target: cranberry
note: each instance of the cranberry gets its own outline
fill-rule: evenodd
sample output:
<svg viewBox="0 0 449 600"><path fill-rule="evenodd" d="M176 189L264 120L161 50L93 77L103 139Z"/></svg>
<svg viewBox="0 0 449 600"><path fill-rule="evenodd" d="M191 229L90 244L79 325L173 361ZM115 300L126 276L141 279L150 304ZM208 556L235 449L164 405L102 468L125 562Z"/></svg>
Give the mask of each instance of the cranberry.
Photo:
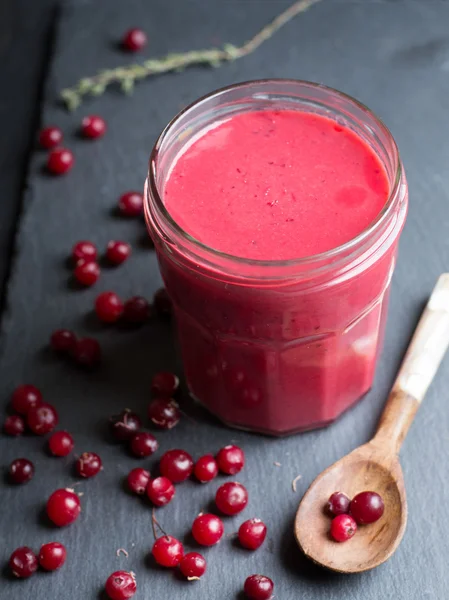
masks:
<svg viewBox="0 0 449 600"><path fill-rule="evenodd" d="M148 484L150 480L150 472L142 468L133 468L129 473L127 477L127 483L129 490L138 495L143 495L147 488Z"/></svg>
<svg viewBox="0 0 449 600"><path fill-rule="evenodd" d="M329 498L326 507L327 511L330 515L337 516L341 514L347 514L349 511L350 498L347 495L341 492L334 492Z"/></svg>
<svg viewBox="0 0 449 600"><path fill-rule="evenodd" d="M131 247L128 243L121 241L110 241L107 246L106 256L110 263L114 265L119 265L128 259L131 254Z"/></svg>
<svg viewBox="0 0 449 600"><path fill-rule="evenodd" d="M151 389L154 394L160 397L172 397L179 388L179 378L174 374L170 372L159 372L154 375L151 384Z"/></svg>
<svg viewBox="0 0 449 600"><path fill-rule="evenodd" d="M151 502L157 506L163 506L169 503L173 498L175 494L175 489L171 481L165 477L159 477L149 481L146 491L147 495Z"/></svg>
<svg viewBox="0 0 449 600"><path fill-rule="evenodd" d="M74 347L76 342L76 338L75 334L71 331L66 329L55 330L51 335L50 340L50 346L54 351L62 354L66 354L71 353Z"/></svg>
<svg viewBox="0 0 449 600"><path fill-rule="evenodd" d="M149 456L153 454L158 449L159 445L155 437L151 433L141 431L134 434L133 435L130 440L130 447L131 453L135 456L140 458Z"/></svg>
<svg viewBox="0 0 449 600"><path fill-rule="evenodd" d="M22 435L25 429L25 421L21 416L17 415L11 415L6 418L3 426L3 430L6 435L15 436Z"/></svg>
<svg viewBox="0 0 449 600"><path fill-rule="evenodd" d="M180 562L184 554L183 546L181 542L175 538L169 535L164 535L156 540L152 549L152 554L157 564L166 567L176 567Z"/></svg>
<svg viewBox="0 0 449 600"><path fill-rule="evenodd" d="M229 445L219 451L216 458L219 470L223 473L230 475L234 475L241 471L245 463L245 458L243 450L237 446Z"/></svg>
<svg viewBox="0 0 449 600"><path fill-rule="evenodd" d="M175 449L168 451L161 457L160 464L160 473L174 483L178 483L186 480L190 476L193 471L193 458L186 452L179 449Z"/></svg>
<svg viewBox="0 0 449 600"><path fill-rule="evenodd" d="M179 565L180 570L182 574L190 580L200 578L206 571L207 566L206 561L202 555L196 552L190 552L184 556Z"/></svg>
<svg viewBox="0 0 449 600"><path fill-rule="evenodd" d="M95 139L101 137L105 134L107 128L105 120L99 116L95 115L91 115L83 118L81 125L81 131L84 137L91 139Z"/></svg>
<svg viewBox="0 0 449 600"><path fill-rule="evenodd" d="M60 527L68 525L75 521L78 517L81 511L81 507L79 497L75 494L73 490L67 489L57 489L49 498L46 507L47 515L54 524Z"/></svg>
<svg viewBox="0 0 449 600"><path fill-rule="evenodd" d="M218 473L218 468L217 463L214 457L211 454L203 456L198 459L194 467L194 475L201 483L205 483L210 481L216 477Z"/></svg>
<svg viewBox="0 0 449 600"><path fill-rule="evenodd" d="M366 491L356 495L351 501L349 510L352 516L358 524L369 524L374 522L381 518L384 512L384 503L380 495L375 492Z"/></svg>
<svg viewBox="0 0 449 600"><path fill-rule="evenodd" d="M259 548L265 540L267 532L267 528L264 522L257 518L253 518L242 523L238 532L238 536L240 543L243 547L251 550L255 550Z"/></svg>
<svg viewBox="0 0 449 600"><path fill-rule="evenodd" d="M41 404L43 399L40 390L33 385L25 384L16 388L13 393L11 403L12 409L16 412L23 415L27 415L30 409L34 408Z"/></svg>
<svg viewBox="0 0 449 600"><path fill-rule="evenodd" d="M333 539L338 542L345 542L353 537L357 530L357 524L353 518L350 515L342 514L337 516L332 520L330 530L330 534Z"/></svg>
<svg viewBox="0 0 449 600"><path fill-rule="evenodd" d="M76 266L73 274L76 280L81 284L87 287L92 286L98 280L101 271L98 263L89 260L81 259Z"/></svg>
<svg viewBox="0 0 449 600"><path fill-rule="evenodd" d="M127 192L120 197L118 205L120 213L124 216L130 217L134 217L142 215L143 210L143 195L138 192Z"/></svg>
<svg viewBox="0 0 449 600"><path fill-rule="evenodd" d="M91 368L95 367L101 360L101 348L99 342L93 338L86 337L77 340L72 353L74 360L80 365L84 367Z"/></svg>
<svg viewBox="0 0 449 600"><path fill-rule="evenodd" d="M224 526L222 520L218 517L212 514L200 514L194 521L192 527L192 534L197 543L206 546L211 546L217 544L223 536L224 530Z"/></svg>
<svg viewBox="0 0 449 600"><path fill-rule="evenodd" d="M120 414L112 416L110 419L110 430L115 440L121 442L129 440L142 426L141 420L137 414L132 412L128 409L124 409Z"/></svg>
<svg viewBox="0 0 449 600"><path fill-rule="evenodd" d="M52 174L57 175L65 174L67 172L72 168L74 162L74 158L72 152L65 148L60 147L54 149L49 153L47 163L47 168Z"/></svg>
<svg viewBox="0 0 449 600"><path fill-rule="evenodd" d="M142 49L146 46L147 42L147 37L144 31L138 28L134 28L127 31L122 41L122 45L124 49L134 52L138 51Z"/></svg>
<svg viewBox="0 0 449 600"><path fill-rule="evenodd" d="M42 148L49 149L53 148L57 146L62 143L63 138L63 134L60 128L52 126L44 128L40 131L39 138L39 144Z"/></svg>
<svg viewBox="0 0 449 600"><path fill-rule="evenodd" d="M160 288L155 294L153 300L154 307L157 313L162 317L169 317L172 315L173 309L171 300L165 288Z"/></svg>
<svg viewBox="0 0 449 600"><path fill-rule="evenodd" d="M123 304L118 295L112 292L104 292L98 296L95 302L95 310L97 315L100 320L106 323L112 323L117 321L120 317L123 311Z"/></svg>
<svg viewBox="0 0 449 600"><path fill-rule="evenodd" d="M19 458L12 462L9 468L9 477L12 482L16 484L22 484L27 482L31 480L34 475L34 466L32 462L25 458Z"/></svg>
<svg viewBox="0 0 449 600"><path fill-rule="evenodd" d="M97 257L98 253L97 247L90 241L83 240L78 242L73 246L72 251L72 257L75 264L82 259L88 261L95 261Z"/></svg>
<svg viewBox="0 0 449 600"><path fill-rule="evenodd" d="M78 459L76 462L76 470L79 476L85 478L90 478L98 474L102 467L102 462L100 457L96 453L90 452L84 452Z"/></svg>
<svg viewBox="0 0 449 600"><path fill-rule="evenodd" d="M62 457L66 456L71 453L74 447L74 441L72 436L66 431L58 431L53 433L49 439L48 443L51 454L58 457Z"/></svg>
<svg viewBox="0 0 449 600"><path fill-rule="evenodd" d="M58 415L54 407L47 403L43 403L29 410L27 417L27 424L30 430L37 435L44 435L52 431L58 425Z"/></svg>
<svg viewBox="0 0 449 600"><path fill-rule="evenodd" d="M234 515L242 511L246 507L248 500L248 493L246 489L242 484L235 482L230 482L224 484L218 488L215 499L216 505L221 512L227 515Z"/></svg>
<svg viewBox="0 0 449 600"><path fill-rule="evenodd" d="M53 571L62 567L66 560L67 554L66 548L60 542L51 542L41 546L39 554L39 563L41 567L47 571Z"/></svg>
<svg viewBox="0 0 449 600"><path fill-rule="evenodd" d="M270 600L272 597L274 586L273 581L269 578L265 576L261 575L250 575L246 580L244 586L244 592L247 598L251 600Z"/></svg>
<svg viewBox="0 0 449 600"><path fill-rule="evenodd" d="M164 398L160 398L152 401L149 406L148 412L151 422L161 429L171 429L179 423L181 416L178 405L174 400Z"/></svg>
<svg viewBox="0 0 449 600"><path fill-rule="evenodd" d="M150 306L148 302L145 298L138 296L134 296L126 301L124 305L123 318L127 323L134 324L141 324L147 322L151 314L151 310Z"/></svg>
<svg viewBox="0 0 449 600"><path fill-rule="evenodd" d="M109 576L105 585L105 591L108 597L112 600L126 600L132 597L136 593L137 587L134 573L123 571L116 571Z"/></svg>
<svg viewBox="0 0 449 600"><path fill-rule="evenodd" d="M16 549L11 555L9 561L9 566L13 574L14 575L19 578L27 578L34 574L38 567L38 561L36 556L32 550L28 547L24 546Z"/></svg>

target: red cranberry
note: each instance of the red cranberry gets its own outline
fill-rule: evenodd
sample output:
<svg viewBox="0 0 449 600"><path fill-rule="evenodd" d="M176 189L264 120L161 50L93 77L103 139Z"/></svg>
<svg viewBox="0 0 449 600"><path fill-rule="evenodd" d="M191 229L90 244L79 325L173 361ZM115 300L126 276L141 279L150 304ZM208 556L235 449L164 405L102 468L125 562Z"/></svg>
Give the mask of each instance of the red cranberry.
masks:
<svg viewBox="0 0 449 600"><path fill-rule="evenodd" d="M149 456L153 454L158 449L159 445L155 437L151 433L141 431L134 434L133 435L130 440L130 447L131 453L135 456L140 458Z"/></svg>
<svg viewBox="0 0 449 600"><path fill-rule="evenodd" d="M212 514L201 514L194 520L192 527L192 534L197 543L206 546L211 546L217 544L223 536L224 530L224 526L222 520L218 517Z"/></svg>
<svg viewBox="0 0 449 600"><path fill-rule="evenodd" d="M75 521L78 517L81 511L81 507L79 497L75 494L73 490L67 489L57 489L49 498L46 507L47 515L54 524L60 527L68 525Z"/></svg>
<svg viewBox="0 0 449 600"><path fill-rule="evenodd" d="M89 260L81 259L76 266L73 274L76 280L81 284L87 287L92 286L98 280L101 271L98 263Z"/></svg>
<svg viewBox="0 0 449 600"><path fill-rule="evenodd" d="M66 560L67 554L66 548L60 542L51 542L41 546L39 554L39 563L41 567L47 571L53 571L62 567Z"/></svg>
<svg viewBox="0 0 449 600"><path fill-rule="evenodd" d="M172 483L178 483L186 480L190 476L193 471L193 458L186 452L179 449L174 449L169 451L168 451L161 457L160 464L160 468L161 474L169 479Z"/></svg>
<svg viewBox="0 0 449 600"><path fill-rule="evenodd" d="M42 394L39 389L32 385L25 384L16 388L13 393L11 403L12 409L16 412L23 415L27 415L30 409L34 408L41 404L43 399Z"/></svg>
<svg viewBox="0 0 449 600"><path fill-rule="evenodd" d="M179 378L174 374L170 372L160 372L155 374L152 380L151 385L151 389L153 393L159 397L171 397L175 394L179 387Z"/></svg>
<svg viewBox="0 0 449 600"><path fill-rule="evenodd" d="M95 261L98 254L97 247L90 241L83 240L78 242L73 246L72 251L72 256L75 266L80 260L91 261Z"/></svg>
<svg viewBox="0 0 449 600"><path fill-rule="evenodd" d="M83 118L81 125L81 130L84 137L91 139L95 139L101 137L105 134L107 128L105 120L99 116L95 115L91 115Z"/></svg>
<svg viewBox="0 0 449 600"><path fill-rule="evenodd" d="M47 127L41 130L39 136L39 144L42 148L49 149L53 148L57 146L62 143L63 138L63 134L60 128L51 126L52 127Z"/></svg>
<svg viewBox="0 0 449 600"><path fill-rule="evenodd" d="M181 416L178 405L175 401L165 398L160 398L152 401L149 406L148 412L151 422L161 429L171 429L179 423Z"/></svg>
<svg viewBox="0 0 449 600"><path fill-rule="evenodd" d="M77 340L72 353L74 360L81 366L89 368L92 368L98 365L101 360L101 348L99 342L93 338L86 337Z"/></svg>
<svg viewBox="0 0 449 600"><path fill-rule="evenodd" d="M241 512L246 507L248 500L248 493L246 489L242 484L235 482L230 482L224 484L218 488L215 499L216 504L219 510L223 513L230 516Z"/></svg>
<svg viewBox="0 0 449 600"><path fill-rule="evenodd" d="M233 475L241 471L245 462L245 458L243 450L237 446L229 445L219 451L216 458L219 470L223 473Z"/></svg>
<svg viewBox="0 0 449 600"><path fill-rule="evenodd" d="M76 470L79 476L85 478L90 478L98 474L102 467L102 462L100 457L96 453L90 452L84 452L78 459L76 462Z"/></svg>
<svg viewBox="0 0 449 600"><path fill-rule="evenodd" d="M147 322L151 314L151 310L150 306L148 302L145 298L139 296L135 296L127 300L124 305L123 318L127 323L132 324L141 324Z"/></svg>
<svg viewBox="0 0 449 600"><path fill-rule="evenodd" d="M74 347L76 342L76 338L75 334L71 331L66 329L60 329L56 330L51 334L50 343L51 348L56 352L63 354L71 353Z"/></svg>
<svg viewBox="0 0 449 600"><path fill-rule="evenodd" d="M380 495L375 492L366 491L356 495L351 501L349 509L352 516L358 524L369 524L374 522L381 518L384 512L384 503Z"/></svg>
<svg viewBox="0 0 449 600"><path fill-rule="evenodd" d="M159 507L168 504L173 498L175 494L175 489L171 481L165 477L159 477L149 481L146 491L148 497L153 504Z"/></svg>
<svg viewBox="0 0 449 600"><path fill-rule="evenodd" d="M148 484L150 480L150 472L142 468L133 468L129 473L127 477L127 483L129 490L138 495L143 495L147 488Z"/></svg>
<svg viewBox="0 0 449 600"><path fill-rule="evenodd" d="M120 197L118 206L120 213L124 216L129 217L133 217L140 216L143 211L143 195L139 192L127 192Z"/></svg>
<svg viewBox="0 0 449 600"><path fill-rule="evenodd" d="M3 430L6 435L15 436L22 435L25 429L25 421L21 416L17 415L11 415L6 418L3 426Z"/></svg>
<svg viewBox="0 0 449 600"><path fill-rule="evenodd" d="M211 454L200 457L197 461L194 467L194 475L201 483L205 483L210 481L216 477L218 473L218 468L217 463L214 457Z"/></svg>
<svg viewBox="0 0 449 600"><path fill-rule="evenodd" d="M72 152L65 148L60 147L54 149L49 153L47 163L47 167L50 172L55 175L59 175L64 174L69 171L72 167L74 162L74 158Z"/></svg>
<svg viewBox="0 0 449 600"><path fill-rule="evenodd" d="M330 515L337 516L341 514L347 514L349 511L350 498L347 495L341 492L334 492L329 498L326 507L327 511Z"/></svg>
<svg viewBox="0 0 449 600"><path fill-rule="evenodd" d="M179 565L180 571L188 580L192 580L200 578L206 571L207 566L206 561L202 555L196 552L190 552L184 556Z"/></svg>
<svg viewBox="0 0 449 600"><path fill-rule="evenodd" d="M242 523L239 529L238 534L240 544L245 548L252 550L258 549L263 543L266 537L267 532L267 528L264 522L257 518L253 518Z"/></svg>
<svg viewBox="0 0 449 600"><path fill-rule="evenodd" d="M122 45L124 49L134 52L138 51L142 49L146 46L147 42L147 38L146 33L142 30L138 28L134 28L127 31L122 41Z"/></svg>
<svg viewBox="0 0 449 600"><path fill-rule="evenodd" d="M112 416L110 419L110 429L113 436L116 441L123 442L129 440L142 427L142 423L138 415L132 412L128 409L124 409L120 414Z"/></svg>
<svg viewBox="0 0 449 600"><path fill-rule="evenodd" d="M16 549L11 555L9 561L9 566L14 576L21 578L27 578L34 574L38 567L38 561L36 556L30 548L25 546Z"/></svg>
<svg viewBox="0 0 449 600"><path fill-rule="evenodd" d="M166 567L176 567L180 562L184 554L183 546L181 542L175 538L169 535L164 535L156 540L152 549L152 554L157 564Z"/></svg>
<svg viewBox="0 0 449 600"><path fill-rule="evenodd" d="M128 259L131 254L131 247L128 243L121 241L110 241L107 246L106 256L110 263L114 265L119 265Z"/></svg>
<svg viewBox="0 0 449 600"><path fill-rule="evenodd" d="M66 456L71 453L74 447L74 441L72 436L66 431L58 431L53 433L49 439L48 443L51 454L58 457L62 457Z"/></svg>
<svg viewBox="0 0 449 600"><path fill-rule="evenodd" d="M27 482L31 480L34 475L34 466L32 462L25 458L19 458L12 462L9 468L9 477L12 482L16 484L22 484Z"/></svg>
<svg viewBox="0 0 449 600"><path fill-rule="evenodd" d="M153 300L154 307L157 313L162 317L169 317L172 315L173 309L171 300L165 288L160 288L155 294Z"/></svg>
<svg viewBox="0 0 449 600"><path fill-rule="evenodd" d="M136 593L137 587L134 573L123 571L116 571L109 576L105 585L105 591L108 597L112 600L126 600L132 597Z"/></svg>
<svg viewBox="0 0 449 600"><path fill-rule="evenodd" d="M330 530L330 534L333 539L338 542L345 542L353 537L357 530L357 524L353 518L350 515L342 514L337 516L332 520Z"/></svg>
<svg viewBox="0 0 449 600"><path fill-rule="evenodd" d="M27 424L30 430L37 435L44 435L52 431L58 425L58 414L54 407L47 403L43 403L28 411L27 418Z"/></svg>
<svg viewBox="0 0 449 600"><path fill-rule="evenodd" d="M120 317L123 311L123 304L118 295L112 292L104 292L98 296L95 302L95 310L97 315L100 320L106 323L112 323L117 321Z"/></svg>
<svg viewBox="0 0 449 600"><path fill-rule="evenodd" d="M274 586L273 581L269 578L265 576L261 575L250 575L246 580L244 586L244 592L246 596L249 600L270 600L272 597Z"/></svg>

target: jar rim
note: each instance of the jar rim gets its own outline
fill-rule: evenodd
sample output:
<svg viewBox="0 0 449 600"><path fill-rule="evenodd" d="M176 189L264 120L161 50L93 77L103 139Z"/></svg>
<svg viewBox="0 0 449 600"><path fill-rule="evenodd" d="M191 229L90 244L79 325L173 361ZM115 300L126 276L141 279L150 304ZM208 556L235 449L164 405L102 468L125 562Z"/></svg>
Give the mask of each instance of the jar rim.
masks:
<svg viewBox="0 0 449 600"><path fill-rule="evenodd" d="M150 204L150 191L154 203L157 209L173 231L183 239L194 246L212 256L237 264L253 267L275 267L304 266L317 262L329 260L351 251L363 243L386 222L395 205L395 200L400 196L399 191L403 175L402 166L397 145L392 134L381 118L364 104L348 94L326 85L305 80L282 78L270 78L266 79L249 80L216 89L191 103L179 112L167 125L163 130L156 141L151 153L149 162L147 194L144 200L147 210ZM232 90L245 88L253 85L276 83L298 84L313 89L323 90L352 103L368 115L381 127L391 143L393 149L394 171L394 180L387 200L375 220L370 223L365 229L345 243L323 252L298 258L269 260L254 259L238 256L224 252L205 244L184 230L173 218L167 209L159 192L157 184L157 165L160 149L164 141L178 121L190 111L211 99Z"/></svg>

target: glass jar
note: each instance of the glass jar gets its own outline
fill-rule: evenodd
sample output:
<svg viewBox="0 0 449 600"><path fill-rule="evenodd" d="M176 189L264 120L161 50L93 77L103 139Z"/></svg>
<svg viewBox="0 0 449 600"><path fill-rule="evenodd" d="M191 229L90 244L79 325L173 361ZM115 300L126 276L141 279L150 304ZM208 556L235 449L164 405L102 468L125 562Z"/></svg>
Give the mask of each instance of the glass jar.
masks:
<svg viewBox="0 0 449 600"><path fill-rule="evenodd" d="M321 85L295 80L263 80L239 84L219 90L199 100L181 112L162 132L151 154L145 190L145 215L150 234L154 242L163 279L173 303L186 378L191 394L221 420L232 426L274 435L282 435L327 425L362 397L371 387L384 332L390 284L395 264L398 241L406 217L408 196L406 180L394 139L384 124L366 107L347 95ZM268 109L272 110L293 109L324 115L351 129L372 148L384 166L389 181L390 195L382 211L370 226L349 242L322 254L285 261L250 260L223 253L204 245L177 226L163 204L164 186L175 160L186 143L206 128L236 113Z"/></svg>

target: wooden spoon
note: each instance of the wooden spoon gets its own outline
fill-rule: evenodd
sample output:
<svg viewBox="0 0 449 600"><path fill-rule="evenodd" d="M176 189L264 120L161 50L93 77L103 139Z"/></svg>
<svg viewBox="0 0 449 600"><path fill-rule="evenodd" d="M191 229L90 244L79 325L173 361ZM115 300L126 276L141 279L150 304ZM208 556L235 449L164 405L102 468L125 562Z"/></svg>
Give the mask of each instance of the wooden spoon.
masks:
<svg viewBox="0 0 449 600"><path fill-rule="evenodd" d="M302 499L297 512L294 529L297 542L307 557L326 568L343 573L355 573L372 569L387 560L396 550L403 536L407 520L407 503L403 476L398 457L398 453L418 408L435 374L449 344L449 272L440 276L412 339L387 402L374 438L332 465L316 478ZM324 507L330 495L336 491L341 491L352 497L362 491L376 491L384 499L385 509L383 516L375 523L359 527L353 538L343 543L337 543L330 538L329 533L331 517L325 514Z"/></svg>

